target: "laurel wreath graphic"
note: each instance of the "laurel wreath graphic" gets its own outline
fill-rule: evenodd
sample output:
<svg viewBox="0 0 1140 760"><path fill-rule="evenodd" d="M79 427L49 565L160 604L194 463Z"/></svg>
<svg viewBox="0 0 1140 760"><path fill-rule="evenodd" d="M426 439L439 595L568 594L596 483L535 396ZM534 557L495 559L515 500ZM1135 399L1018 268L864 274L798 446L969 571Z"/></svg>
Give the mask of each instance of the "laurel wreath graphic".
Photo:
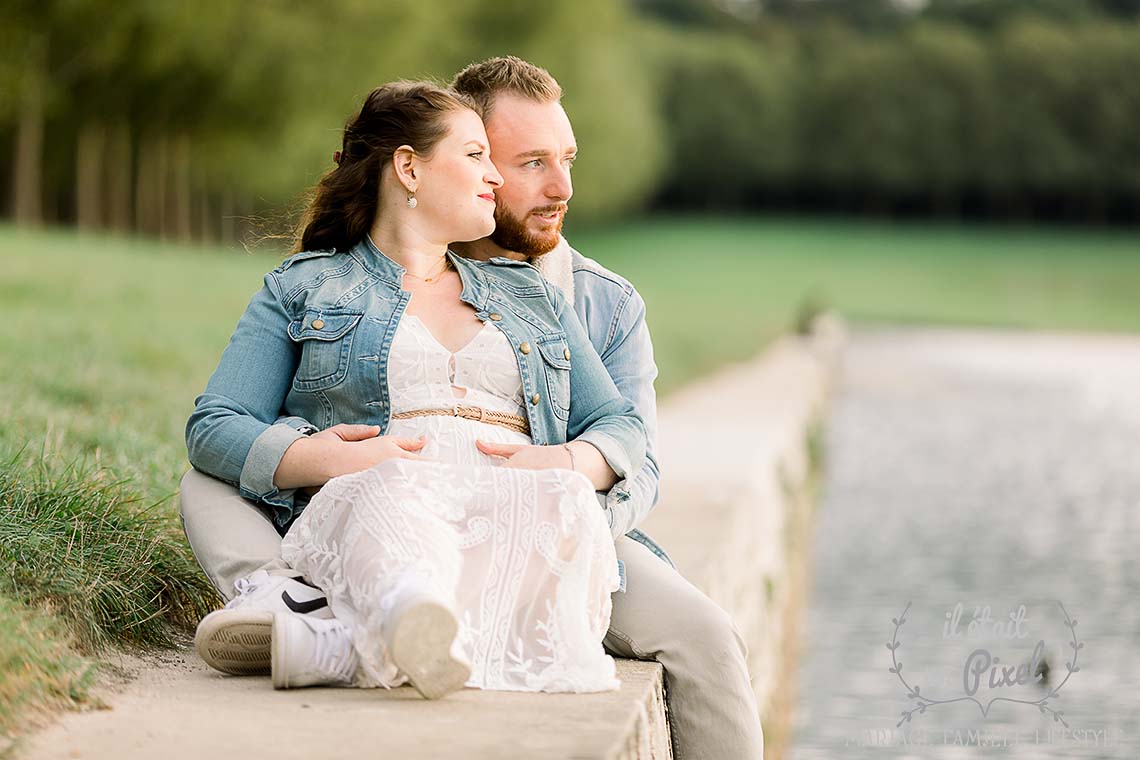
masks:
<svg viewBox="0 0 1140 760"><path fill-rule="evenodd" d="M1084 643L1079 641L1075 632L1078 621L1071 618L1062 603L1058 601L1058 605L1065 618L1065 624L1070 629L1071 637L1069 644L1073 651L1072 659L1066 662L1067 673L1064 679L1044 696L1034 701L1004 697L995 697L984 705L974 697L966 696L950 699L934 699L922 693L920 687L917 683L912 687L902 675L903 663L897 659L897 651L901 646L898 636L899 630L906 622L906 615L912 603L908 602L901 615L891 619L895 626L892 638L886 645L891 652L892 664L888 671L894 673L906 691L907 698L915 700L914 707L900 712L901 718L895 727L901 727L903 723L911 721L913 714L925 714L928 708L957 702L968 701L975 703L979 708L984 719L995 702L1009 702L1036 706L1042 714L1051 714L1055 722L1060 722L1066 729L1070 725L1063 719L1064 712L1050 705L1049 700L1059 698L1059 692L1072 675L1080 670L1077 662L1080 650L1084 648Z"/></svg>

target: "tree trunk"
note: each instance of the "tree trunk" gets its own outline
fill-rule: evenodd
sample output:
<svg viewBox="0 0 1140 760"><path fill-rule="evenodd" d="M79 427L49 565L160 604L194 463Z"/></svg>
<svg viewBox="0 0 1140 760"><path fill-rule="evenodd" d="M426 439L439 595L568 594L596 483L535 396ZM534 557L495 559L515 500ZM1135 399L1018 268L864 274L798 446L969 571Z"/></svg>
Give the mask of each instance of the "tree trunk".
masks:
<svg viewBox="0 0 1140 760"><path fill-rule="evenodd" d="M167 175L166 138L161 135L151 134L140 139L139 154L136 172L136 228L143 233L156 236L164 236L166 232L166 196Z"/></svg>
<svg viewBox="0 0 1140 760"><path fill-rule="evenodd" d="M132 182L133 168L131 136L129 127L125 124L119 124L112 129L108 146L106 166L106 200L105 207L107 224L114 229L125 232L130 230L132 219Z"/></svg>
<svg viewBox="0 0 1140 760"><path fill-rule="evenodd" d="M106 148L106 130L102 124L87 122L80 127L77 140L75 200L77 226L81 229L95 229L104 225L104 195L103 191L104 159Z"/></svg>
<svg viewBox="0 0 1140 760"><path fill-rule="evenodd" d="M195 192L196 215L198 222L198 229L197 233L198 239L207 244L214 242L216 238L216 230L210 195L208 191L199 186Z"/></svg>
<svg viewBox="0 0 1140 760"><path fill-rule="evenodd" d="M231 244L235 241L237 236L236 229L236 207L232 192L226 189L223 193L221 204L221 242L227 246Z"/></svg>
<svg viewBox="0 0 1140 760"><path fill-rule="evenodd" d="M141 136L138 147L138 156L135 168L134 226L136 231L146 234L153 232L154 215L152 211L155 191L152 185L153 143L152 139L146 136Z"/></svg>
<svg viewBox="0 0 1140 760"><path fill-rule="evenodd" d="M16 223L31 226L40 226L43 221L43 180L44 96L47 41L43 36L35 36L28 44L23 74L20 86L18 122L12 180L13 198L13 215Z"/></svg>
<svg viewBox="0 0 1140 760"><path fill-rule="evenodd" d="M252 217L255 207L254 202L249 196L243 195L238 199L236 225L236 234L237 242L240 246L248 251L254 239L255 233Z"/></svg>
<svg viewBox="0 0 1140 760"><path fill-rule="evenodd" d="M146 232L149 218L147 212L147 198L151 190L147 185L147 176L150 163L150 144L146 138L139 138L139 157L135 165L135 232Z"/></svg>
<svg viewBox="0 0 1140 760"><path fill-rule="evenodd" d="M181 134L173 139L172 144L170 171L170 192L168 198L170 206L168 216L170 231L176 239L188 242L191 238L192 219L191 202L192 191L191 182L191 148L189 136Z"/></svg>
<svg viewBox="0 0 1140 760"><path fill-rule="evenodd" d="M153 181L155 190L154 208L156 215L156 230L161 239L169 239L171 216L169 212L170 181L169 140L164 131L155 140L155 160Z"/></svg>

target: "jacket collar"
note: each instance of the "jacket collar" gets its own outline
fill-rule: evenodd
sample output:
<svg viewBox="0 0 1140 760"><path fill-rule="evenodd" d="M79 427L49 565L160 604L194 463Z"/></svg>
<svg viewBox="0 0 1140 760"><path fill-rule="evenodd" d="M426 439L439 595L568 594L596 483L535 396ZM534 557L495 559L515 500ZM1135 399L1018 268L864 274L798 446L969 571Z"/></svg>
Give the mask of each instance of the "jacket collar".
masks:
<svg viewBox="0 0 1140 760"><path fill-rule="evenodd" d="M368 234L350 250L350 254L358 261L363 268L385 282L395 290L402 290L402 279L406 269L388 257L376 247ZM464 287L459 298L481 310L485 310L489 296L489 287L486 275L476 263L466 259L449 250L445 253L459 274Z"/></svg>
<svg viewBox="0 0 1140 760"><path fill-rule="evenodd" d="M446 254L460 276L463 286L460 298L480 310L486 310L490 292L488 278L479 263L465 258L448 249Z"/></svg>
<svg viewBox="0 0 1140 760"><path fill-rule="evenodd" d="M365 235L349 252L365 270L377 276L398 290L401 286L402 277L406 270L379 250L372 241L370 235Z"/></svg>

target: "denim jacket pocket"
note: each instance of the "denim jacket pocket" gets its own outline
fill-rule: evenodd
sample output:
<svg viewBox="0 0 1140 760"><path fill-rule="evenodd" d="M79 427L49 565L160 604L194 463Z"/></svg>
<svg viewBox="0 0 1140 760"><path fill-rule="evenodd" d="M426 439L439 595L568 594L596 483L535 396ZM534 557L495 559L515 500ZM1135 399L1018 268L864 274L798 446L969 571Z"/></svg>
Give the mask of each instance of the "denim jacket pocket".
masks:
<svg viewBox="0 0 1140 760"><path fill-rule="evenodd" d="M300 318L289 323L288 332L291 339L300 345L301 353L299 363L292 386L298 391L317 391L326 390L342 382L348 373L350 355L355 328L362 317L362 313L327 309L308 308Z"/></svg>
<svg viewBox="0 0 1140 760"><path fill-rule="evenodd" d="M568 420L570 407L570 352L564 335L540 336L535 342L545 365L545 378L547 385L547 395L556 416L563 421Z"/></svg>

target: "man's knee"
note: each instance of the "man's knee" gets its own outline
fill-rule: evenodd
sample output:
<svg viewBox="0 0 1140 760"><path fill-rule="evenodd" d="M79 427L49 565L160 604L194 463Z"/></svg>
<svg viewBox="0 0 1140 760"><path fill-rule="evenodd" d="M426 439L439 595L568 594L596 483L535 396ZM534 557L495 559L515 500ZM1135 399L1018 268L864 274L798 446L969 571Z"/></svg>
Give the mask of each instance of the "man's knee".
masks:
<svg viewBox="0 0 1140 760"><path fill-rule="evenodd" d="M234 581L276 560L280 552L280 536L268 515L254 504L244 499L235 487L191 469L184 477L180 486L179 510L185 534L196 559L222 596L228 599L232 596Z"/></svg>
<svg viewBox="0 0 1140 760"><path fill-rule="evenodd" d="M191 468L183 477L180 483L178 503L179 514L184 532L186 527L188 504L192 505L196 503L194 498L195 480L203 476L195 470Z"/></svg>
<svg viewBox="0 0 1140 760"><path fill-rule="evenodd" d="M196 520L209 503L206 495L211 485L203 480L208 477L191 468L183 477L180 483L178 503L178 509L182 528L193 548L194 538L193 534L197 525Z"/></svg>
<svg viewBox="0 0 1140 760"><path fill-rule="evenodd" d="M747 644L731 616L715 602L703 594L692 595L684 606L676 610L678 618L676 630L683 646L690 648L693 652L705 653L718 659L727 658L747 660L748 654Z"/></svg>

